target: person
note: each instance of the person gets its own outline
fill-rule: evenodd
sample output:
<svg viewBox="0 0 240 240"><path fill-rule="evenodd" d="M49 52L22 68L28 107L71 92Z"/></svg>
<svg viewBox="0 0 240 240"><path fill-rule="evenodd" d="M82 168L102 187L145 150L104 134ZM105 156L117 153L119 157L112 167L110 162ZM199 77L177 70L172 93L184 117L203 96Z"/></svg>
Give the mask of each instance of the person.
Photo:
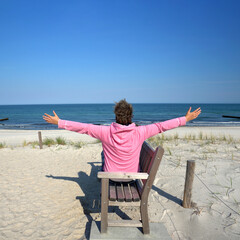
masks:
<svg viewBox="0 0 240 240"><path fill-rule="evenodd" d="M58 128L64 129L80 133L81 134L87 134L98 139L102 142L103 151L105 160L103 170L109 172L138 172L140 152L143 142L150 137L174 128L185 125L189 121L195 119L201 112L200 107L191 113L191 106L185 116L161 122L140 126L136 126L136 124L132 122L133 114L133 107L124 99L115 104L115 108L114 110L116 123L115 121L109 126L105 126L83 123L64 120L60 119L57 114L53 111L54 116L45 113L43 117L44 120L49 123L58 125Z"/></svg>

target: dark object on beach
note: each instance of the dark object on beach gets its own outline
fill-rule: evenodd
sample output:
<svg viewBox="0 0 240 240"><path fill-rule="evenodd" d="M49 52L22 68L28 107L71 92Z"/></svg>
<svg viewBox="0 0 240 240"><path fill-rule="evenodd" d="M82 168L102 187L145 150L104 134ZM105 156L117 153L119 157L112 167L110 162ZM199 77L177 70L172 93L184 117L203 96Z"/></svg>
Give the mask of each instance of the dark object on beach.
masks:
<svg viewBox="0 0 240 240"><path fill-rule="evenodd" d="M0 119L0 121L10 120L8 119L10 118L3 118L5 119Z"/></svg>
<svg viewBox="0 0 240 240"><path fill-rule="evenodd" d="M240 117L236 116L232 116L222 115L222 117L229 118L235 118L240 119Z"/></svg>

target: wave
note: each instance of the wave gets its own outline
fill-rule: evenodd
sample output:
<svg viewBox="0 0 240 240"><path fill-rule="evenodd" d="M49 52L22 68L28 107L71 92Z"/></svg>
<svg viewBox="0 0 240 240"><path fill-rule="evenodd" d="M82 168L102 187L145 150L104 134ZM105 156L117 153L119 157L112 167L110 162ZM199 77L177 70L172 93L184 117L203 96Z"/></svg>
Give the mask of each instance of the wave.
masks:
<svg viewBox="0 0 240 240"><path fill-rule="evenodd" d="M240 126L240 122L238 121L239 122L231 121L223 122L217 121L219 122L213 121L200 121L194 122L194 121L187 124L190 126L230 126L228 127L235 126Z"/></svg>
<svg viewBox="0 0 240 240"><path fill-rule="evenodd" d="M16 129L22 130L20 129L31 130L54 130L59 128L55 125L50 124L46 123L41 123L37 122L39 123L11 123L13 124L5 123L0 123L0 129L11 129L18 130ZM240 126L240 122L232 121L221 122L213 121L193 121L187 123L187 126L202 127L207 126L211 127L218 126L232 127L236 126ZM160 121L139 120L134 122L136 123L135 124L139 126L142 125L146 125L155 123ZM107 126L108 126L112 123L109 121L95 121L97 122L92 122L92 124Z"/></svg>
<svg viewBox="0 0 240 240"><path fill-rule="evenodd" d="M31 130L40 129L53 129L54 127L54 126L47 123L25 123L9 124L4 123L0 124L0 129L27 129Z"/></svg>

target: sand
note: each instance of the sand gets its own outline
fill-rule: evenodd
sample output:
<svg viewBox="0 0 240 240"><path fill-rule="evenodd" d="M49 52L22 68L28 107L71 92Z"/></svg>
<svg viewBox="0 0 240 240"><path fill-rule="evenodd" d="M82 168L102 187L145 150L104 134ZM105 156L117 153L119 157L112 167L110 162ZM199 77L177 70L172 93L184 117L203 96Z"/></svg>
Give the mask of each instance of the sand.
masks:
<svg viewBox="0 0 240 240"><path fill-rule="evenodd" d="M0 143L5 143L5 147L0 150L0 180L1 184L0 193L0 239L88 239L91 220L100 220L100 183L96 176L101 167L101 154L102 148L101 143L90 137L62 130L42 131L43 138L62 136L66 141L83 142L83 147L77 148L72 145L56 145L49 147L45 146L41 151L37 145L27 145L26 142L38 141L38 131L26 130L0 130ZM150 143L155 146L160 142L166 150L149 198L149 216L151 222L163 222L172 239L240 239L240 128L206 128L196 128L183 127L169 131L159 138L151 139ZM186 209L181 206L181 201L183 197L183 193L187 160L196 160L195 176L193 187L192 200L197 204L195 208ZM124 209L130 217L138 217L138 213L134 208ZM117 217L117 213L110 213L111 217Z"/></svg>

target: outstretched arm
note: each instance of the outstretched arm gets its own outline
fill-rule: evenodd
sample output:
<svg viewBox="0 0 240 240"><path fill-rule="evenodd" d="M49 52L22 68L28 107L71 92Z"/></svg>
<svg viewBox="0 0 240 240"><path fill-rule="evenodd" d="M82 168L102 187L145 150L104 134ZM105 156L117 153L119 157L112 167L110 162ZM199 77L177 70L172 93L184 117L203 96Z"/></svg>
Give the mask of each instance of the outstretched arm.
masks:
<svg viewBox="0 0 240 240"><path fill-rule="evenodd" d="M201 109L199 108L192 112L191 111L191 107L190 107L185 117L182 117L169 120L162 122L152 124L138 127L138 128L141 134L142 132L143 140L144 140L157 134L160 133L164 132L171 129L185 125L187 121L193 120L193 119L197 118L200 113L201 113Z"/></svg>
<svg viewBox="0 0 240 240"><path fill-rule="evenodd" d="M194 111L192 113L191 111L191 107L190 107L185 117L186 117L186 121L189 121L194 119L198 117L198 116L201 112L201 108L200 107Z"/></svg>
<svg viewBox="0 0 240 240"><path fill-rule="evenodd" d="M54 116L51 116L45 113L45 115L43 115L43 119L47 122L53 124L58 125L59 118L55 112L54 110L53 112Z"/></svg>
<svg viewBox="0 0 240 240"><path fill-rule="evenodd" d="M58 125L58 128L65 129L71 131L77 132L83 134L87 134L95 138L102 140L102 136L103 136L102 132L108 130L108 126L101 126L97 125L71 121L61 120L55 112L54 110L53 112L54 116L52 116L48 114L43 115L43 119L47 122L53 124Z"/></svg>

